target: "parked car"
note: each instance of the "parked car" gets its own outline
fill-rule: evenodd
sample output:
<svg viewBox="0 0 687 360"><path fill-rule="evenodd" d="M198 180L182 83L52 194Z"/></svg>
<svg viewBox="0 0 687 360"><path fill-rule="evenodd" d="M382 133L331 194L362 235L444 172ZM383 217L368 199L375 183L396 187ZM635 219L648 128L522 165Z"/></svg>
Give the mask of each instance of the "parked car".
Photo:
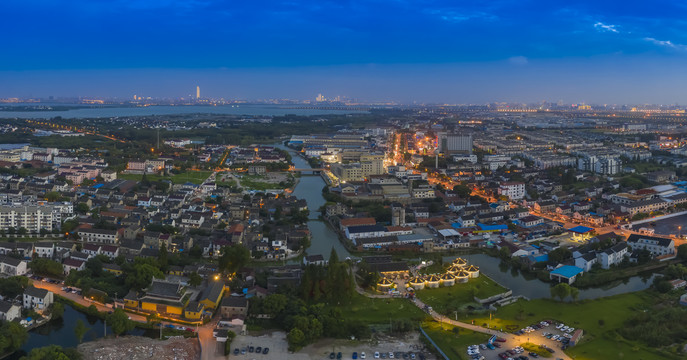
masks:
<svg viewBox="0 0 687 360"><path fill-rule="evenodd" d="M238 355L240 352L241 351L237 348L235 348L233 353L235 354L233 355Z"/></svg>
<svg viewBox="0 0 687 360"><path fill-rule="evenodd" d="M268 354L269 350L268 346L267 348L266 346L263 350L263 354Z"/></svg>
<svg viewBox="0 0 687 360"><path fill-rule="evenodd" d="M373 359L378 359L380 358L380 354L379 352L375 352L373 356L375 358Z"/></svg>
<svg viewBox="0 0 687 360"><path fill-rule="evenodd" d="M256 346L255 352L259 354L262 352L262 347L258 346L257 348Z"/></svg>

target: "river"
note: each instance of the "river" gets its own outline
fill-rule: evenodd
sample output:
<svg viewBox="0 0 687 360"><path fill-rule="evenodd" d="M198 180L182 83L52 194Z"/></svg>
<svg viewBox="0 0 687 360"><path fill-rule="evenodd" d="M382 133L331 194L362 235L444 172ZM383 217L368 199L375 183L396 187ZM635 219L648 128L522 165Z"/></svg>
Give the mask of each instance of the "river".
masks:
<svg viewBox="0 0 687 360"><path fill-rule="evenodd" d="M550 284L542 281L531 275L526 276L518 270L501 263L501 260L485 254L475 254L460 256L467 260L469 264L474 264L480 268L480 272L488 276L500 284L512 290L514 296L521 295L531 299L546 298L550 298ZM579 289L579 300L588 299L593 299L626 293L644 290L651 286L655 274L648 274L643 276L641 275L613 282L601 287ZM444 262L451 261L456 257L445 257Z"/></svg>
<svg viewBox="0 0 687 360"><path fill-rule="evenodd" d="M15 360L19 359L33 349L53 345L59 345L66 348L71 347L76 347L78 344L74 331L78 320L82 320L89 330L83 338L83 342L91 341L103 337L105 331L102 320L98 318L90 317L65 304L65 311L62 319L50 322L29 332L29 338L26 344L18 351L6 358L9 360ZM140 336L145 335L154 336L155 331L152 331L136 328L127 334ZM108 326L107 333L111 335L111 330Z"/></svg>
<svg viewBox="0 0 687 360"><path fill-rule="evenodd" d="M181 105L177 106L161 105L141 107L86 107L60 111L0 111L0 118L16 118L47 119L59 116L63 118L104 118L138 116L167 115L194 114L242 115L261 116L277 116L290 114L301 115L347 114L356 113L367 113L367 111L358 110L354 108L343 110L338 110L311 108L302 108L286 105L259 105L223 105L219 106L203 105ZM67 104L54 104L58 106L78 106ZM25 104L34 106L39 104Z"/></svg>
<svg viewBox="0 0 687 360"><path fill-rule="evenodd" d="M311 246L305 250L309 256L319 254L323 255L325 259L328 259L332 249L335 249L340 259L351 256L339 239L337 233L332 230L326 223L319 219L319 208L327 202L323 197L321 191L325 185L324 181L319 175L315 175L304 171L298 182L292 195L300 199L305 199L308 205L310 212L308 224L307 224L311 234ZM275 144L275 146L288 151L291 155L295 168L307 169L312 168L306 160L305 160L294 151L280 144Z"/></svg>

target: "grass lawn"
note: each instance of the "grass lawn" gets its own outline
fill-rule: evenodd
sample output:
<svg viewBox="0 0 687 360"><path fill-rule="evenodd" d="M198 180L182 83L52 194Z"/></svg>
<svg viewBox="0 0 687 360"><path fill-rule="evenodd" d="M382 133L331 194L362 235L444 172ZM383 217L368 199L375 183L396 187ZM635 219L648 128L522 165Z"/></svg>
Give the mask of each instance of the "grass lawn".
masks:
<svg viewBox="0 0 687 360"><path fill-rule="evenodd" d="M490 321L489 316L467 317L464 321L474 320L475 325L487 325L492 328L503 329L519 329L546 319L566 323L564 324L585 330L582 343L565 351L577 359L622 359L653 360L678 358L634 342L628 341L617 334L616 330L622 327L626 319L633 313L650 309L652 302L652 293L647 291L619 295L593 300L586 300L573 303L563 303L547 299L540 299L528 301L522 300L498 309ZM539 336L541 332L536 332L531 336Z"/></svg>
<svg viewBox="0 0 687 360"><path fill-rule="evenodd" d="M470 359L467 355L466 351L468 346L478 344L486 343L489 339L490 335L459 328L458 333L455 332L453 326L448 324L440 323L433 321L426 321L421 325L425 331L445 354L451 359Z"/></svg>
<svg viewBox="0 0 687 360"><path fill-rule="evenodd" d="M524 343L520 345L527 353L532 352L536 353L537 354L541 357L545 357L547 358L552 357L552 354L547 350L539 345L529 342L531 343Z"/></svg>
<svg viewBox="0 0 687 360"><path fill-rule="evenodd" d="M280 185L279 186L279 182L271 182L261 181L266 179L266 176L254 175L244 175L240 180L241 186L250 189L262 191L270 189L281 189L285 187Z"/></svg>
<svg viewBox="0 0 687 360"><path fill-rule="evenodd" d="M469 279L467 283L457 283L451 287L442 287L434 289L425 289L416 291L416 296L425 303L431 306L437 311L448 315L465 304L471 303L475 303L474 296L485 298L505 292L506 290L488 277L481 274L479 278Z"/></svg>
<svg viewBox="0 0 687 360"><path fill-rule="evenodd" d="M176 184L182 184L188 182L196 184L200 184L208 178L213 171L189 171L179 174L174 174L170 176L166 176L154 174L146 174L147 179L151 181L170 180ZM141 174L123 174L119 173L117 177L122 179L140 181L143 175Z"/></svg>
<svg viewBox="0 0 687 360"><path fill-rule="evenodd" d="M353 297L351 303L338 305L334 304L329 304L329 306L335 307L341 311L347 318L360 320L370 324L388 324L391 319L407 319L419 322L429 316L409 301L410 300L399 298L390 299L382 298L368 298L356 293Z"/></svg>

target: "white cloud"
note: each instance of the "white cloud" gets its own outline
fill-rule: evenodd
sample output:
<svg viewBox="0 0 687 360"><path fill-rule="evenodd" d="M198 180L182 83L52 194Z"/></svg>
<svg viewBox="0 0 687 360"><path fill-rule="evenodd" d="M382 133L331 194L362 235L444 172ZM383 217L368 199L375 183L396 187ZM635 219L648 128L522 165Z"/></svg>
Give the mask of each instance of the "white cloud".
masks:
<svg viewBox="0 0 687 360"><path fill-rule="evenodd" d="M669 40L660 40L650 37L645 37L643 40L647 41L655 45L679 50L687 50L687 45L679 44L674 43Z"/></svg>
<svg viewBox="0 0 687 360"><path fill-rule="evenodd" d="M523 56L513 56L508 59L509 63L513 64L514 65L520 65L520 66L529 64L528 63L528 61L527 57Z"/></svg>
<svg viewBox="0 0 687 360"><path fill-rule="evenodd" d="M457 23L473 19L477 19L489 21L493 21L498 19L497 16L489 13L478 11L459 11L443 9L431 9L429 10L425 10L424 12L434 16L437 16L441 19L448 22L453 22Z"/></svg>
<svg viewBox="0 0 687 360"><path fill-rule="evenodd" d="M594 26L594 28L601 32L608 32L619 33L619 31L616 27L616 25L605 24L601 22L596 22L593 26Z"/></svg>

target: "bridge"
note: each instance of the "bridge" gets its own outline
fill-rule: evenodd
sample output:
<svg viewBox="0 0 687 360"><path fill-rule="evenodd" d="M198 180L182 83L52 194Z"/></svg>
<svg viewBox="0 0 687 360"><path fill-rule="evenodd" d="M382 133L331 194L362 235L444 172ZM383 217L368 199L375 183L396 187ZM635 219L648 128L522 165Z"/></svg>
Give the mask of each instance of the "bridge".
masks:
<svg viewBox="0 0 687 360"><path fill-rule="evenodd" d="M291 168L287 171L300 172L320 172L326 170L322 168Z"/></svg>

